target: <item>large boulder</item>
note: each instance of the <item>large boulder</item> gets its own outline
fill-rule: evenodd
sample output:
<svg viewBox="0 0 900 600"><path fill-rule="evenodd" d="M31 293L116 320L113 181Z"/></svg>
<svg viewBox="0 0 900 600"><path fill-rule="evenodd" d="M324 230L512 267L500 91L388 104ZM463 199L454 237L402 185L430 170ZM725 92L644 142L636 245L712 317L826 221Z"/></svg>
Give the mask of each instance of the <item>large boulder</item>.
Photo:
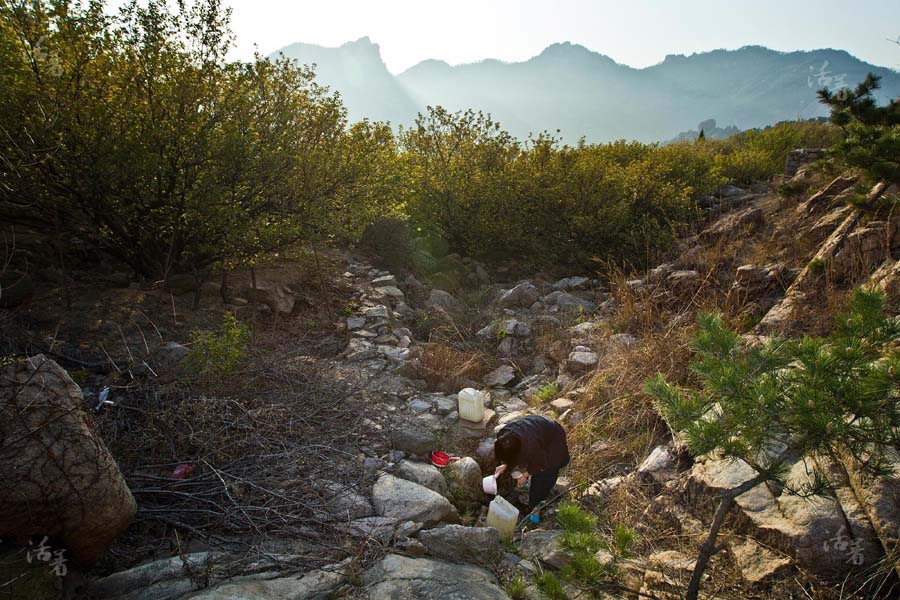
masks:
<svg viewBox="0 0 900 600"><path fill-rule="evenodd" d="M242 290L242 296L249 301L265 305L269 307L273 314L290 314L293 310L296 300L295 294L286 286L278 283L268 282L259 282L256 287L247 287Z"/></svg>
<svg viewBox="0 0 900 600"><path fill-rule="evenodd" d="M498 531L494 528L472 527L453 524L429 530L422 531L419 535L419 539L434 556L455 562L461 562L472 563L487 567L495 565L499 560L502 554L502 548Z"/></svg>
<svg viewBox="0 0 900 600"><path fill-rule="evenodd" d="M421 485L444 496L448 495L448 487L446 479L436 467L427 463L403 460L398 466L394 474L401 478Z"/></svg>
<svg viewBox="0 0 900 600"><path fill-rule="evenodd" d="M370 598L382 598L396 600L508 600L509 596L499 587L496 577L484 569L471 565L460 565L424 558L412 558L390 554L365 572L362 581Z"/></svg>
<svg viewBox="0 0 900 600"><path fill-rule="evenodd" d="M802 497L761 484L737 497L734 512L740 532L748 534L765 545L793 557L804 569L825 577L841 578L854 570L862 570L876 564L884 554L872 525L846 481L846 475L839 466L810 459L785 458L787 465L786 483L793 489L800 489L811 484L811 473L817 468L834 482L834 497L817 496ZM733 488L754 477L756 472L744 462L702 457L693 466L689 481L689 496L695 502L710 501L694 509L710 511L718 500L720 491Z"/></svg>
<svg viewBox="0 0 900 600"><path fill-rule="evenodd" d="M437 289L431 291L426 304L429 308L440 309L448 311L454 311L461 308L460 302L448 292Z"/></svg>
<svg viewBox="0 0 900 600"><path fill-rule="evenodd" d="M504 292L499 299L499 303L503 306L511 308L518 307L529 307L539 299L540 295L539 289L530 282L523 282Z"/></svg>
<svg viewBox="0 0 900 600"><path fill-rule="evenodd" d="M117 536L127 528L136 511L136 504L114 460L102 440L95 432L80 389L57 363L40 355L28 359L14 362L0 371L0 462L0 538L5 539L43 535L59 538L68 549L68 556L78 563L90 564L96 561Z"/></svg>
<svg viewBox="0 0 900 600"><path fill-rule="evenodd" d="M384 473L376 482L373 488L373 502L378 515L397 519L399 521L412 521L430 526L445 521L455 521L458 517L455 509L445 497L436 492L418 484Z"/></svg>
<svg viewBox="0 0 900 600"><path fill-rule="evenodd" d="M429 429L418 426L406 426L398 429L393 432L391 436L391 440L393 448L413 455L422 456L428 454L435 449L437 441L434 433Z"/></svg>
<svg viewBox="0 0 900 600"><path fill-rule="evenodd" d="M479 465L472 457L463 457L459 460L454 462L448 467L451 490L460 490L463 495L467 498L479 498L483 495L482 480L482 473Z"/></svg>
<svg viewBox="0 0 900 600"><path fill-rule="evenodd" d="M554 569L563 569L572 559L571 555L564 550L561 543L562 530L555 530L535 529L525 533L519 547L519 552L522 557L538 561Z"/></svg>

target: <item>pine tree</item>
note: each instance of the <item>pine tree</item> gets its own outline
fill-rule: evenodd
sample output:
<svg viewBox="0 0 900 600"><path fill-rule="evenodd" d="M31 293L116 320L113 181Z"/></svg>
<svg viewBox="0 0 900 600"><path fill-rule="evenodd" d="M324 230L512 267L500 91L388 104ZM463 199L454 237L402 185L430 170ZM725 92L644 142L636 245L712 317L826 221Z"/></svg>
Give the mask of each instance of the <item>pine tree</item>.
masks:
<svg viewBox="0 0 900 600"><path fill-rule="evenodd" d="M887 105L879 106L873 94L880 86L880 77L870 72L863 82L853 90L846 88L834 92L826 88L818 91L819 101L831 107L831 122L841 127L845 137L835 150L848 164L862 168L874 178L900 184L900 102L892 99Z"/></svg>
<svg viewBox="0 0 900 600"><path fill-rule="evenodd" d="M699 331L692 345L697 357L692 366L703 384L697 389L682 388L667 383L661 375L647 382L646 389L654 398L658 410L674 431L680 432L693 456L712 454L744 462L756 472L755 477L737 487L723 491L705 542L700 547L698 559L686 596L690 600L697 599L700 580L711 556L717 552L715 544L721 523L738 496L763 482L776 481L789 493L804 494L821 493L829 484L820 473L803 489L791 489L785 481L785 456L818 456L832 459L853 458L865 472L877 477L891 472L885 451L899 442L900 408L898 401L898 377L900 373L900 352L889 344L900 337L900 321L885 316L883 295L858 289L852 296L850 311L838 318L834 333L826 339L808 338L797 340L772 339L759 346L746 345L738 334L725 327L719 315L703 314L698 317Z"/></svg>
<svg viewBox="0 0 900 600"><path fill-rule="evenodd" d="M701 142L705 140L705 134L703 129L701 129L697 139L698 142Z"/></svg>

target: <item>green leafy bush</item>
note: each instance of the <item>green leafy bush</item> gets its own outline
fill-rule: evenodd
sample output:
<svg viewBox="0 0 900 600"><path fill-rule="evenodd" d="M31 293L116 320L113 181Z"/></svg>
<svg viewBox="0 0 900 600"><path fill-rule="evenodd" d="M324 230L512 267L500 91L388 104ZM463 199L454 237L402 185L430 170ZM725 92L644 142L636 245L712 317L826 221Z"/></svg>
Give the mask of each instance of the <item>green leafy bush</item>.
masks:
<svg viewBox="0 0 900 600"><path fill-rule="evenodd" d="M201 376L210 377L223 377L233 375L246 355L248 343L250 338L250 330L246 325L238 321L234 314L226 313L223 318L223 322L219 331L196 330L192 332L191 348L186 359L186 366L193 372Z"/></svg>

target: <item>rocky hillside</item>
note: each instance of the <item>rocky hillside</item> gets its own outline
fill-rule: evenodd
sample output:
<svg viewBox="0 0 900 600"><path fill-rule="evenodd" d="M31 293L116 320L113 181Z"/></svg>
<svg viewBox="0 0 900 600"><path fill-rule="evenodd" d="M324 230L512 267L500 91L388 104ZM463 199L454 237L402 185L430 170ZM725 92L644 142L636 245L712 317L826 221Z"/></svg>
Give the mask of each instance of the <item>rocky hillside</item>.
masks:
<svg viewBox="0 0 900 600"><path fill-rule="evenodd" d="M44 307L27 307L5 316L22 349L43 349L34 374L19 378L22 362L5 365L6 403L51 389L85 415L59 431L98 431L104 440L89 447L117 461L137 505L136 521L100 564L61 581L48 575L46 565L24 560L25 549L3 546L5 569L21 568L29 585L42 585L48 598L64 594L101 599L460 598L572 598L681 597L720 491L751 478L749 466L711 456L691 457L658 417L641 388L656 371L687 382L693 319L700 308L716 308L752 342L761 336L823 333L855 284L874 285L888 292L895 310L900 284L895 214L874 209L899 191L877 185L861 200L857 177L802 163L819 155L804 153L779 191L727 186L702 202L710 217L702 230L682 241L679 255L645 273L586 273L557 278L516 265L489 268L469 259L446 257L443 280L382 269L377 256L328 254L328 279L300 273L291 261L255 272L253 280L231 281L240 292L222 306L215 285L201 290L201 309L190 309L183 291L118 287L77 295L84 323L54 322ZM836 483L832 497L801 498L763 484L738 497L703 585L703 593L717 598L890 597L894 594L900 475L873 485L848 462L819 462ZM490 498L481 493L481 476L493 470L493 436L505 423L529 412L550 415L567 428L573 459L554 495L568 496L506 543L484 523ZM211 326L226 309L254 326L254 350L238 371L197 379L196 338L186 327ZM485 420L474 424L459 418L456 392L467 386L486 391ZM791 484L808 481L811 457L796 456L789 466ZM461 458L443 470L430 464L430 452L439 449ZM580 513L596 540L578 546L574 522ZM75 344L75 335L105 351L105 359L93 361ZM156 308L151 327L121 327ZM74 535L62 513L54 516L61 539ZM102 479L121 490L118 472Z"/></svg>

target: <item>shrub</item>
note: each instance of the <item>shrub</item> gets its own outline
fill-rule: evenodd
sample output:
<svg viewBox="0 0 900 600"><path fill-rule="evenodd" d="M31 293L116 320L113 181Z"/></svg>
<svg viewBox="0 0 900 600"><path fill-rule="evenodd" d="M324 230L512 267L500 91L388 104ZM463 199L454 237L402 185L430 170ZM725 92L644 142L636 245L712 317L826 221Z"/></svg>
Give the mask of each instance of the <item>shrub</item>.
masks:
<svg viewBox="0 0 900 600"><path fill-rule="evenodd" d="M223 322L219 331L215 332L203 330L196 330L191 333L192 340L190 350L186 359L187 368L200 376L220 378L233 375L246 355L247 347L250 337L250 330L246 325L238 321L234 314L226 313L223 318Z"/></svg>
<svg viewBox="0 0 900 600"><path fill-rule="evenodd" d="M551 600L566 600L568 596L565 591L562 584L556 576L550 572L544 572L536 578L536 584L539 589L545 596Z"/></svg>
<svg viewBox="0 0 900 600"><path fill-rule="evenodd" d="M597 521L596 517L586 511L576 504L571 502L564 502L559 505L556 516L557 520L560 525L566 532L575 533L592 533L596 531Z"/></svg>

